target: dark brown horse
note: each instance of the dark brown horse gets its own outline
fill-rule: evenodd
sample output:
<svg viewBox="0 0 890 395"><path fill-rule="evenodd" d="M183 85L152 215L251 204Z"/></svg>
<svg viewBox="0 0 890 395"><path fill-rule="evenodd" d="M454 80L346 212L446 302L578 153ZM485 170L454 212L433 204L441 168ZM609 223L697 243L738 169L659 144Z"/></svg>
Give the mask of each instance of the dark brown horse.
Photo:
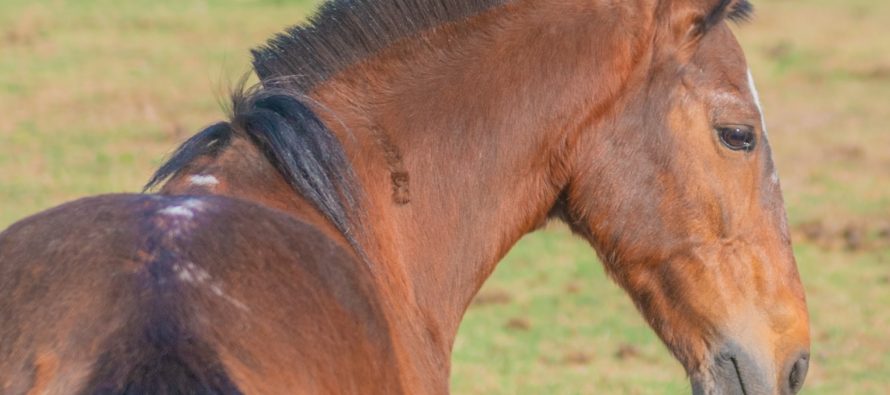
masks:
<svg viewBox="0 0 890 395"><path fill-rule="evenodd" d="M255 52L255 68L263 86L236 95L230 121L211 126L182 145L149 185L163 185L159 195L114 195L76 201L26 219L0 234L0 386L3 394L260 394L293 393L418 394L447 392L451 349L463 312L501 257L523 236L553 217L564 221L593 245L611 275L626 291L690 376L694 394L795 394L801 387L807 370L809 331L804 295L791 250L781 195L755 90L742 53L726 21L745 19L752 9L744 0L648 0L619 2L582 0L344 0L329 3L307 27L294 28Z"/></svg>

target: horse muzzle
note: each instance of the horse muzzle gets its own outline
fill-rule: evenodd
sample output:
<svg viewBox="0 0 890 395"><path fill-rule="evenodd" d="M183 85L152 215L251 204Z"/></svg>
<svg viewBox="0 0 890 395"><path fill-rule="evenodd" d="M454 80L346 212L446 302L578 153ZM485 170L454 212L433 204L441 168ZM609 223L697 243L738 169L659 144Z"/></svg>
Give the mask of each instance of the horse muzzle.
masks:
<svg viewBox="0 0 890 395"><path fill-rule="evenodd" d="M704 377L693 378L692 383L693 395L793 395L798 393L802 387L808 370L809 360L809 353L805 351L793 354L789 359L780 365L782 371L779 375L770 367L771 363L761 363L743 348L733 343L729 343L714 354L710 368Z"/></svg>

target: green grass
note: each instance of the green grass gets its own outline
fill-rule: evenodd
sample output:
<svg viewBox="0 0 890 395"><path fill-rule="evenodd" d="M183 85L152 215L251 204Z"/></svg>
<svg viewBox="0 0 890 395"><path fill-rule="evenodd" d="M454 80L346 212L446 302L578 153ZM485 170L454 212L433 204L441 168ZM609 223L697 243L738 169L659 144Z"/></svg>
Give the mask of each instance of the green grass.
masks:
<svg viewBox="0 0 890 395"><path fill-rule="evenodd" d="M248 70L248 48L305 16L316 2L275 0L126 0L5 0L0 3L0 209L0 228L35 212L83 195L138 190L166 153L187 136L223 116L217 104L227 85ZM736 29L760 88L792 225L818 223L818 238L796 232L796 252L811 307L814 346L806 394L882 394L890 392L890 248L880 231L890 224L890 135L887 125L890 92L890 3L862 0L762 1L755 22ZM457 394L635 394L669 394L689 392L683 372L633 308L628 298L607 278L591 249L559 226L525 238L502 263L467 314L454 348L453 387ZM865 246L855 251L845 251L843 233L852 229L865 233Z"/></svg>
<svg viewBox="0 0 890 395"><path fill-rule="evenodd" d="M459 394L540 394L608 393L613 394L665 394L688 393L690 388L682 370L638 315L627 297L609 280L585 243L573 238L560 226L524 239L504 261L480 293L482 299L497 302L474 304L466 315L455 348L453 389ZM795 250L803 280L806 285L813 330L813 357L805 394L884 394L890 387L890 313L887 308L890 297L890 252L885 249L852 253L834 250L827 251L811 244L799 243Z"/></svg>
<svg viewBox="0 0 890 395"><path fill-rule="evenodd" d="M609 280L588 245L571 237L563 227L529 236L505 260L480 294L479 301L490 299L498 303L475 303L467 314L456 342L453 373L455 392L467 394L516 393L625 393L689 392L682 368L672 358L637 313L629 299Z"/></svg>

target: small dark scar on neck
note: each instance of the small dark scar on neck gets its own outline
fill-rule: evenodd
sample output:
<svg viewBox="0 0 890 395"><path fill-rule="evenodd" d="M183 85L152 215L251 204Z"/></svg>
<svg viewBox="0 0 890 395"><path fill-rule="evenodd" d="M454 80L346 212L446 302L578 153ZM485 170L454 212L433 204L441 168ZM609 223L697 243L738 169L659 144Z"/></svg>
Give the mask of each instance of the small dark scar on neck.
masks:
<svg viewBox="0 0 890 395"><path fill-rule="evenodd" d="M410 175L404 167L402 156L399 147L394 144L386 133L380 127L373 127L372 132L378 145L383 149L385 160L391 177L392 189L392 200L398 205L405 205L410 203Z"/></svg>
<svg viewBox="0 0 890 395"><path fill-rule="evenodd" d="M404 205L410 203L409 186L409 173L402 171L400 172L392 172L391 176L393 191L393 201L399 205Z"/></svg>

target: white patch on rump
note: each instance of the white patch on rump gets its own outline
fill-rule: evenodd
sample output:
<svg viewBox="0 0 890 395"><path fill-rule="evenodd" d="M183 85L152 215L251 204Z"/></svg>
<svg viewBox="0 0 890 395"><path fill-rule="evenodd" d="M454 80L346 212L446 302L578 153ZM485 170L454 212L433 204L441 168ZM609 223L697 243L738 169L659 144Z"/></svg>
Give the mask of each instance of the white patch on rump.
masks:
<svg viewBox="0 0 890 395"><path fill-rule="evenodd" d="M167 207L158 211L158 214L185 219L192 219L194 216L196 211L200 211L204 207L204 203L197 199L189 199L178 205Z"/></svg>
<svg viewBox="0 0 890 395"><path fill-rule="evenodd" d="M181 205L191 210L195 210L197 211L201 210L204 206L203 202L197 199L188 199Z"/></svg>
<svg viewBox="0 0 890 395"><path fill-rule="evenodd" d="M220 284L214 284L210 286L212 292L219 297L227 301L236 307L244 311L248 311L250 310L245 304L238 300L224 293Z"/></svg>
<svg viewBox="0 0 890 395"><path fill-rule="evenodd" d="M215 176L211 175L194 175L189 178L190 183L195 186L214 187L219 184L219 180Z"/></svg>
<svg viewBox="0 0 890 395"><path fill-rule="evenodd" d="M178 280L185 283L191 284L196 287L203 285L207 286L212 293L218 297L230 303L241 310L246 311L250 310L244 303L230 296L224 292L221 283L217 282L210 282L211 276L207 271L191 262L188 262L183 265L178 263L173 266L173 270Z"/></svg>
<svg viewBox="0 0 890 395"><path fill-rule="evenodd" d="M173 271L177 274L177 278L181 281L191 283L201 284L210 279L210 276L208 272L193 263L189 262L184 265L176 264L173 267Z"/></svg>
<svg viewBox="0 0 890 395"><path fill-rule="evenodd" d="M194 213L189 209L185 207L181 206L172 206L163 209L159 211L159 214L168 216L184 218L190 219L194 217Z"/></svg>

